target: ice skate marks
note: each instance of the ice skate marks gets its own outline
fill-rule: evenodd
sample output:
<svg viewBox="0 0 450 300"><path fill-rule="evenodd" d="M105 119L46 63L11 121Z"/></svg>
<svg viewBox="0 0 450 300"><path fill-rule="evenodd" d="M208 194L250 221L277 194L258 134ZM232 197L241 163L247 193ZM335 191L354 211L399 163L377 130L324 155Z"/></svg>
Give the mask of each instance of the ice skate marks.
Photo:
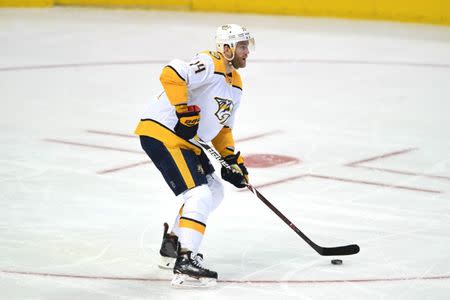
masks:
<svg viewBox="0 0 450 300"><path fill-rule="evenodd" d="M208 288L217 286L217 280L214 278L200 277L198 278L190 276L186 274L175 274L171 282L171 286L175 288Z"/></svg>

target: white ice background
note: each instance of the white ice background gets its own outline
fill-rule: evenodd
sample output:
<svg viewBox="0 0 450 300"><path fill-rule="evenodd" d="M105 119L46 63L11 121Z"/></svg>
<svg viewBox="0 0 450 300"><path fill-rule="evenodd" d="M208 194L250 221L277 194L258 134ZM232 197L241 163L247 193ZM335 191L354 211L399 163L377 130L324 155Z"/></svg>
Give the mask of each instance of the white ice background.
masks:
<svg viewBox="0 0 450 300"><path fill-rule="evenodd" d="M450 27L400 23L235 14L213 14L155 11L54 8L50 9L1 9L0 17L0 299L376 299L450 299ZM245 155L272 154L297 158L299 163L263 168L249 167L251 182L312 240L325 247L356 243L362 248L360 254L344 257L342 266L330 265L330 257L321 257L250 192L240 192L227 183L224 203L210 216L202 249L208 267L219 272L219 286L209 290L175 290L168 285L172 273L157 268L163 221L172 222L180 204L142 152L137 138L131 136L145 106L161 88L158 78L161 68L172 58L190 59L196 52L214 48L214 28L225 23L245 24L256 38L256 48L242 72L244 93L235 131L238 149Z"/></svg>

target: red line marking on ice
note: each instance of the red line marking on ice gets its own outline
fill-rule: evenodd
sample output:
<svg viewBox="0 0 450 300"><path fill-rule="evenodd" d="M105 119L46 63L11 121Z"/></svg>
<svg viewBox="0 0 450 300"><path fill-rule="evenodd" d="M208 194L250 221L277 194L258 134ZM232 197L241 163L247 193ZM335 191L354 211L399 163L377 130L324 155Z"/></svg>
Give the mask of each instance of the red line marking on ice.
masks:
<svg viewBox="0 0 450 300"><path fill-rule="evenodd" d="M271 186L287 182L295 180L301 178L309 176L308 174L301 174L303 175L299 175L286 178L275 181L270 182L258 185L254 185L255 188L261 188L269 186ZM249 191L245 189L244 189L242 189L237 191L242 192Z"/></svg>
<svg viewBox="0 0 450 300"><path fill-rule="evenodd" d="M119 133L105 131L95 130L86 130L86 132L95 134L106 135L122 137L131 138L136 138L139 136L135 135L134 135ZM275 131L271 131L256 135L240 138L239 138L234 141L239 142L240 142L252 140L282 132L281 130L273 130Z"/></svg>
<svg viewBox="0 0 450 300"><path fill-rule="evenodd" d="M344 283L363 283L382 282L405 281L428 280L446 280L450 279L450 275L438 275L434 276L413 276L403 277L381 278L342 279L304 280L236 280L230 279L218 280L219 283L250 284L309 284ZM1 272L6 274L51 277L61 278L78 279L101 280L132 281L155 282L169 282L171 279L154 278L134 277L104 276L82 275L69 274L49 273L1 270Z"/></svg>
<svg viewBox="0 0 450 300"><path fill-rule="evenodd" d="M406 175L415 176L419 176L431 178L436 179L450 180L450 177L444 176L434 175L421 173L417 173L413 172L396 170L391 169L374 167L364 166L351 166L357 168L362 168L367 169L380 171L390 173Z"/></svg>
<svg viewBox="0 0 450 300"><path fill-rule="evenodd" d="M146 164L150 164L153 162L149 160L145 160L147 161L142 161L140 162L113 168L97 171L97 174L104 174L111 173L127 169L142 165Z"/></svg>
<svg viewBox="0 0 450 300"><path fill-rule="evenodd" d="M393 156L407 153L419 149L417 148L408 148L410 149L406 149L398 151L388 153L380 155L362 160L357 161L346 164L347 166L351 166L367 162L377 160L384 158Z"/></svg>
<svg viewBox="0 0 450 300"><path fill-rule="evenodd" d="M268 63L305 63L336 64L346 64L367 65L390 66L415 67L445 68L450 68L450 64L429 63L400 61L379 61L357 60L343 60L321 59L259 59L251 60L250 58L249 62Z"/></svg>
<svg viewBox="0 0 450 300"><path fill-rule="evenodd" d="M442 68L450 68L450 64L429 63L423 62L393 61L379 61L357 60L342 60L320 59L250 59L249 62L254 63L274 63L278 64L283 63L298 63L303 64L307 63L311 64L342 64L365 65L388 66L413 67ZM37 70L44 69L56 69L88 67L101 67L123 65L128 65L165 64L170 60L152 60L130 61L118 61L92 62L76 63L45 65L14 66L8 67L0 67L0 72L11 71Z"/></svg>
<svg viewBox="0 0 450 300"><path fill-rule="evenodd" d="M434 193L438 194L443 192L440 191L428 189L406 186L394 185L377 182L350 179L346 178L342 178L331 176L320 175L312 174L304 174L287 178L259 185L255 185L256 188L260 188L274 185L302 178L310 177L313 178L331 180L350 183L362 184L383 187L392 188L419 192ZM243 192L248 190L238 190Z"/></svg>
<svg viewBox="0 0 450 300"><path fill-rule="evenodd" d="M392 169L375 167L366 166L360 165L363 163L378 160L385 158L408 153L419 149L417 148L410 148L401 150L380 155L366 159L361 160L353 162L346 164L347 167L361 168L380 171L383 172L413 176L420 176L429 178L438 179L450 180L450 177L446 176L442 176L429 174L420 173L407 171L397 170Z"/></svg>
<svg viewBox="0 0 450 300"><path fill-rule="evenodd" d="M242 142L256 139L267 136L283 132L280 130L275 130L273 131L272 131L256 135L242 138L239 138L234 141L238 142Z"/></svg>
<svg viewBox="0 0 450 300"><path fill-rule="evenodd" d="M48 142L64 144L91 148L107 150L110 150L122 152L133 153L141 154L144 152L140 151L132 150L120 148L98 145L83 143L74 142L62 140L54 139L44 139L44 141Z"/></svg>
<svg viewBox="0 0 450 300"><path fill-rule="evenodd" d="M103 135L107 135L120 137L131 138L136 138L139 136L130 134L117 133L105 131L95 130L86 130L86 132L96 134Z"/></svg>
<svg viewBox="0 0 450 300"><path fill-rule="evenodd" d="M17 71L28 70L51 69L68 68L91 67L100 67L120 65L131 65L154 64L165 64L170 60L149 60L147 61L123 61L101 62L91 62L79 63L65 64L43 65L20 66L10 67L4 67L0 68L0 72L3 71Z"/></svg>
<svg viewBox="0 0 450 300"><path fill-rule="evenodd" d="M97 174L104 174L116 172L135 167L151 162L150 161L142 162L143 161L135 163L121 166L108 169L97 171ZM107 131L97 130L88 129L86 132L94 134L113 136L129 138L137 138L137 135L133 135L113 132ZM252 140L282 132L281 130L273 130L275 131L266 132L261 134L245 137L240 139L236 139L237 143L239 140L240 142ZM78 143L66 142L71 143L75 145L81 145ZM132 152L135 153L144 153L142 152ZM85 145L87 144L82 144ZM105 149L107 148L102 148Z"/></svg>
<svg viewBox="0 0 450 300"><path fill-rule="evenodd" d="M376 186L392 188L399 189L415 191L421 192L432 193L443 193L440 191L435 190L420 188L406 186L394 185L376 182L369 181L357 180L342 178L332 176L328 176L318 175L308 174L309 177L325 179L344 182L363 184Z"/></svg>

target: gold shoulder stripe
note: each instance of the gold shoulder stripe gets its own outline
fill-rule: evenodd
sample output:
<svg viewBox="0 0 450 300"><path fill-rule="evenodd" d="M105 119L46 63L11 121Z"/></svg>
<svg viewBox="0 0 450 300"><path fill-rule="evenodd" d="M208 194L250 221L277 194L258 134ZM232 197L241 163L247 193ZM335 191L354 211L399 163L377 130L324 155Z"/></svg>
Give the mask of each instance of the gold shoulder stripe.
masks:
<svg viewBox="0 0 450 300"><path fill-rule="evenodd" d="M213 61L214 65L214 73L220 73L224 74L226 73L226 69L224 61L224 59L221 53L212 51L202 51L201 53L205 54L211 57Z"/></svg>
<svg viewBox="0 0 450 300"><path fill-rule="evenodd" d="M160 76L160 80L163 87L171 104L174 105L187 102L188 98L187 84L184 78L171 66L164 67Z"/></svg>
<svg viewBox="0 0 450 300"><path fill-rule="evenodd" d="M232 77L232 86L237 88L241 90L242 90L242 81L239 73L235 70L233 70Z"/></svg>
<svg viewBox="0 0 450 300"><path fill-rule="evenodd" d="M164 67L166 68L170 68L182 81L186 81L177 71L176 69L169 65L168 65Z"/></svg>
<svg viewBox="0 0 450 300"><path fill-rule="evenodd" d="M221 72L214 72L214 74L221 75L225 77L227 76L223 73Z"/></svg>

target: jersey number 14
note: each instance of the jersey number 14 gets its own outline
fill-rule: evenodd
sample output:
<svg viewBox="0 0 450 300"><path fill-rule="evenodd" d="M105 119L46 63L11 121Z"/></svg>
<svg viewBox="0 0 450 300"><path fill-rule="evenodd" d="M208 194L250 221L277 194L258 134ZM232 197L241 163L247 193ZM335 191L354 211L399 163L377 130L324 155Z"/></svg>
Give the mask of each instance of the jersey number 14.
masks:
<svg viewBox="0 0 450 300"><path fill-rule="evenodd" d="M194 63L189 64L191 65L189 66L196 66L197 70L195 70L195 72L196 74L205 70L206 70L205 65L199 61L198 61Z"/></svg>

